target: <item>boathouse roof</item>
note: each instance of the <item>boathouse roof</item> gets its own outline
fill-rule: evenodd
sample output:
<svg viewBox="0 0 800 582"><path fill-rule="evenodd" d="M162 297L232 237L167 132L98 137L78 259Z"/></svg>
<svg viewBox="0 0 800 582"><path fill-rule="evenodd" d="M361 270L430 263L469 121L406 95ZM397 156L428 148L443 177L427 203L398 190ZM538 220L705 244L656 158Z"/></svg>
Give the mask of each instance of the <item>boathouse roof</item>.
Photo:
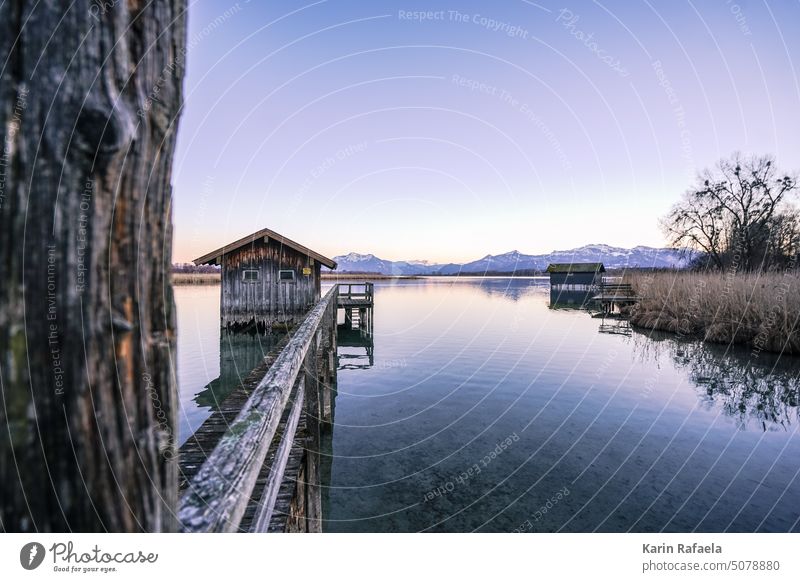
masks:
<svg viewBox="0 0 800 582"><path fill-rule="evenodd" d="M547 272L552 273L589 273L606 272L603 263L596 262L594 263L551 263L547 268Z"/></svg>
<svg viewBox="0 0 800 582"><path fill-rule="evenodd" d="M265 228L252 234L237 240L193 260L195 265L208 264L215 264L222 255L232 253L238 249L265 237L275 241L315 260L331 269L335 269L338 263L278 233L267 228Z"/></svg>

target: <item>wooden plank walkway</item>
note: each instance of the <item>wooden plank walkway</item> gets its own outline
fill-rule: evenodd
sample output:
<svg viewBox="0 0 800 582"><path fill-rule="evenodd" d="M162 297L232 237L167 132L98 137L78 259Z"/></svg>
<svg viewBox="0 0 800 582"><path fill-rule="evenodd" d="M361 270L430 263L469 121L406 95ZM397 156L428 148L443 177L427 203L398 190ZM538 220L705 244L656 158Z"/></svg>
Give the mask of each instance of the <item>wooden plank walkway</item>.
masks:
<svg viewBox="0 0 800 582"><path fill-rule="evenodd" d="M307 444L306 419L305 414L301 414L284 471L267 531L274 533L288 531L303 531L303 524L299 523L290 528L288 522L291 514L291 505L299 487L303 491L303 482L301 478L301 471ZM249 504L240 523L240 531L256 531L254 522L258 508L257 502L261 497L273 471L280 443L286 430L290 408L288 405L286 412L282 418L251 496L254 502ZM290 402L294 402L296 395L296 390L290 398Z"/></svg>
<svg viewBox="0 0 800 582"><path fill-rule="evenodd" d="M182 495L192 479L240 412L253 390L289 341L289 333L282 338L263 360L220 405L220 409L214 412L180 448L179 457L179 490ZM300 419L286 466L268 532L302 531L304 523L288 524L291 512L291 504L296 494L306 447L305 414ZM251 532L257 505L272 471L278 447L284 436L291 406L287 406L270 445L270 450L251 494L247 509L239 525L239 532ZM296 397L296 388L290 397L290 404Z"/></svg>
<svg viewBox="0 0 800 582"><path fill-rule="evenodd" d="M191 480L216 446L221 438L231 425L249 397L252 391L289 341L289 335L287 333L264 358L261 364L254 368L219 406L219 410L212 413L185 442L179 449L179 490L182 494Z"/></svg>
<svg viewBox="0 0 800 582"><path fill-rule="evenodd" d="M286 333L264 359L220 405L220 409L214 412L180 448L179 457L179 488L181 495L243 407L253 390L291 338ZM307 438L305 414L301 414L274 508L267 532L303 531L302 519L295 518L296 523L288 523L292 512L292 502L298 493L302 496L304 489L302 470ZM259 500L272 472L278 450L288 423L291 406L287 406L271 443L269 451L252 492L248 506L239 525L238 532L252 532ZM296 386L290 397L290 404L294 402L297 392Z"/></svg>
<svg viewBox="0 0 800 582"><path fill-rule="evenodd" d="M181 529L188 532L321 531L320 430L332 422L332 388L335 378L337 288L333 287L320 301L293 332L285 337L223 402L220 407L181 448L179 461L181 497L179 507Z"/></svg>

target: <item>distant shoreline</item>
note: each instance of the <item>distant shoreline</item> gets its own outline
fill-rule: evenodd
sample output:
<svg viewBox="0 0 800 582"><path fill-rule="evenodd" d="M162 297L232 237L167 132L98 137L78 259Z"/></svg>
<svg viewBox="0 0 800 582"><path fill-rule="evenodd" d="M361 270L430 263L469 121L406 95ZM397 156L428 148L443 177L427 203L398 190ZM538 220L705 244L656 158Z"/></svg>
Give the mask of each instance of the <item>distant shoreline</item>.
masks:
<svg viewBox="0 0 800 582"><path fill-rule="evenodd" d="M172 284L177 286L192 285L211 285L220 284L221 280L221 276L219 272L215 273L184 273L172 273L171 278Z"/></svg>
<svg viewBox="0 0 800 582"><path fill-rule="evenodd" d="M347 273L324 273L320 275L322 280L335 280L350 281L355 280L364 281L387 280L412 280L425 278L424 276L416 275L394 275ZM211 285L220 284L221 280L221 273L172 273L172 283L177 286L194 285Z"/></svg>
<svg viewBox="0 0 800 582"><path fill-rule="evenodd" d="M412 280L426 278L422 275L390 275L371 273L355 273L343 272L339 273L333 272L328 273L321 273L321 280L345 280L349 281L353 280L368 281L396 279L397 280Z"/></svg>
<svg viewBox="0 0 800 582"><path fill-rule="evenodd" d="M359 273L344 272L340 273L321 273L321 279L325 281L348 281L413 280L461 277L466 278L520 278L544 277L548 275L526 275L506 273L465 273L449 275L391 275L371 273ZM172 283L177 286L194 285L215 285L221 282L221 273L183 273L172 273Z"/></svg>

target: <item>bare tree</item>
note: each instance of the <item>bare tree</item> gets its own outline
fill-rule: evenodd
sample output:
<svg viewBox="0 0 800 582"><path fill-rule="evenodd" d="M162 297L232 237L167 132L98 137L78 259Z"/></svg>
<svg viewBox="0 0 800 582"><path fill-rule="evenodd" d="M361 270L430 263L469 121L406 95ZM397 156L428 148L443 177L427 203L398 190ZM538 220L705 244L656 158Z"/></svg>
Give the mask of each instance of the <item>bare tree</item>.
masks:
<svg viewBox="0 0 800 582"><path fill-rule="evenodd" d="M785 236L798 217L787 203L787 197L797 190L797 178L777 171L773 159L765 155L745 157L735 153L729 160L721 160L713 170L706 170L699 175L696 185L685 193L682 198L662 221L662 228L673 246L702 252L710 263L717 268L730 267L734 269L753 270L770 268L776 251L787 252Z"/></svg>
<svg viewBox="0 0 800 582"><path fill-rule="evenodd" d="M667 236L670 243L677 248L685 248L703 253L716 268L722 268L727 239L728 227L725 223L725 217L718 207L700 192L696 191L687 191L684 195L682 201L674 206L670 212L662 221L662 228Z"/></svg>
<svg viewBox="0 0 800 582"><path fill-rule="evenodd" d="M769 222L767 229L769 236L762 240L756 251L757 255L765 257L764 263L769 266L779 268L797 267L797 260L800 253L800 212L793 208L774 215Z"/></svg>
<svg viewBox="0 0 800 582"><path fill-rule="evenodd" d="M175 446L176 389L171 363L175 326L169 272L171 239L170 180L177 119L181 107L185 29L185 0L162 0L144 3L89 0L59 2L0 1L0 130L3 140L0 180L0 431L0 526L7 531L150 531L175 529L174 508L178 497Z"/></svg>

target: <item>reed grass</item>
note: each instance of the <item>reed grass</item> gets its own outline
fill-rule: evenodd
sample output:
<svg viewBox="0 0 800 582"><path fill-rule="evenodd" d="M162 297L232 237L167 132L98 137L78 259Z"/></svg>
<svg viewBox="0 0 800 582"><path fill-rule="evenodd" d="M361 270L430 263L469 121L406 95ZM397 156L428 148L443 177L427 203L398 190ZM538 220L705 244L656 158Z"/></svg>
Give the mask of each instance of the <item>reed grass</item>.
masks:
<svg viewBox="0 0 800 582"><path fill-rule="evenodd" d="M641 301L630 310L630 324L642 328L672 332L686 337L699 338L709 342L748 345L756 353L762 351L800 354L800 274L796 270L764 274L752 274L677 272L629 273L624 276L624 281L631 284Z"/></svg>
<svg viewBox="0 0 800 582"><path fill-rule="evenodd" d="M219 284L221 280L221 277L219 273L171 273L173 285L206 285Z"/></svg>

